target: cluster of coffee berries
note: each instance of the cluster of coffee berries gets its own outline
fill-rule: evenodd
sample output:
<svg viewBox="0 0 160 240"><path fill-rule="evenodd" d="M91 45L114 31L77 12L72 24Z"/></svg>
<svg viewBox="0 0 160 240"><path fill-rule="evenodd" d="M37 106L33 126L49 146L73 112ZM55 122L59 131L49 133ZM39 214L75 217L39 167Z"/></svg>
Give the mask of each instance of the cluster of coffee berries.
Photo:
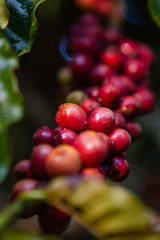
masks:
<svg viewBox="0 0 160 240"><path fill-rule="evenodd" d="M99 22L97 16L92 13L86 13L81 16L78 22L70 27L67 35L68 39L68 43L67 50L69 54L68 68L74 82L76 82L80 90L73 90L66 98L67 104L61 106L57 114L59 118L56 117L56 121L59 126L70 129L79 134L72 144L80 153L83 164L82 174L93 175L93 169L87 170L85 168L92 168L98 166L104 167L108 177L114 181L121 181L125 179L129 172L129 167L124 154L131 142L137 141L141 137L142 129L139 123L135 121L136 117L142 116L152 111L155 106L155 98L150 88L150 81L149 76L150 72L150 68L154 61L154 55L151 49L145 44L141 43L129 38L124 38L121 31L115 27L111 27L104 29ZM96 134L100 135L107 143L108 150L105 156L101 158L99 152L99 159L93 150L92 160L90 157L84 158L85 150L87 143L91 146L89 139L84 141L82 135L86 140L91 130ZM73 122L71 126L66 119L62 122L61 112L65 117L65 107L69 109L67 113L71 112L72 107L71 102L79 105L86 115L84 120L83 113L79 120L75 119L76 113L69 122ZM74 124L78 124L78 127L73 127ZM85 142L84 147L80 141ZM86 121L87 127L83 125ZM90 130L86 133L82 131Z"/></svg>
<svg viewBox="0 0 160 240"><path fill-rule="evenodd" d="M153 110L155 103L155 99L153 94L150 89L149 69L154 59L153 53L148 46L130 39L124 38L119 30L114 28L102 29L96 16L92 14L84 14L76 24L69 29L69 41L68 48L72 58L68 65L72 73L75 80L81 87L82 98L78 95L77 101L77 90L71 94L74 101L65 103L60 106L55 118L57 127L54 129L47 126L43 126L34 132L33 139L33 148L30 159L23 160L16 164L14 171L14 177L16 181L11 196L12 202L20 193L42 187L51 179L57 176L77 174L85 178L94 177L101 179L109 178L114 181L122 181L127 178L129 171L129 165L126 159L125 152L132 142L136 141L140 138L142 131L140 124L134 120L136 117L141 116ZM44 232L57 234L63 232L68 226L71 218L65 213L54 207L42 204L38 205L24 213L22 217L29 217L37 213L40 227Z"/></svg>

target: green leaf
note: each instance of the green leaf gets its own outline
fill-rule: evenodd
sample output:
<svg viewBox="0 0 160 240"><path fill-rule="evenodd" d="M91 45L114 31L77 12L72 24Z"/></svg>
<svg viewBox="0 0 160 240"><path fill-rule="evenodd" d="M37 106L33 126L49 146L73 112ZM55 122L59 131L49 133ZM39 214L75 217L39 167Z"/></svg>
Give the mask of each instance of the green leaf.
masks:
<svg viewBox="0 0 160 240"><path fill-rule="evenodd" d="M3 29L7 26L9 18L9 12L6 6L5 0L0 0L0 28Z"/></svg>
<svg viewBox="0 0 160 240"><path fill-rule="evenodd" d="M49 185L42 188L20 194L19 199L1 212L0 217L0 230L1 232L13 222L28 204L28 207L39 202L44 202L50 205L56 206L67 212L76 218L92 232L98 239L115 240L160 240L160 219L152 210L147 208L134 194L124 188L117 185L112 185L107 182L92 178L88 179L83 179L78 176L70 177L60 177L54 178Z"/></svg>
<svg viewBox="0 0 160 240"><path fill-rule="evenodd" d="M10 229L6 231L1 234L0 235L0 239L3 240L59 240L61 239L51 236L39 236L34 234L27 231L19 230L12 230Z"/></svg>
<svg viewBox="0 0 160 240"><path fill-rule="evenodd" d="M18 61L16 56L11 49L9 44L8 42L3 35L1 31L0 34L0 143L1 141L0 148L0 184L6 175L8 170L10 158L10 156L8 152L8 147L9 143L7 135L7 129L10 124L15 122L22 118L23 113L23 109L22 98L18 91L18 87L16 77L14 71L18 66Z"/></svg>
<svg viewBox="0 0 160 240"><path fill-rule="evenodd" d="M113 185L103 181L99 181L95 179L64 178L57 178L47 187L46 192L46 198L49 204L53 204L65 210L70 214L73 215L84 224L99 238L107 239L120 240L124 239L129 240L131 235L135 235L134 239L149 240L158 240L160 237L160 231L155 230L152 225L151 219L158 219L154 212L149 209L134 195L129 191L119 186Z"/></svg>
<svg viewBox="0 0 160 240"><path fill-rule="evenodd" d="M20 55L30 51L31 48L37 33L38 24L35 16L35 12L39 4L45 1L46 0L6 0L6 4L10 14L8 26L4 30L7 37L12 47L17 54Z"/></svg>
<svg viewBox="0 0 160 240"><path fill-rule="evenodd" d="M151 15L151 16L155 22L156 22L159 27L160 27L160 1L158 0L148 0L148 8Z"/></svg>

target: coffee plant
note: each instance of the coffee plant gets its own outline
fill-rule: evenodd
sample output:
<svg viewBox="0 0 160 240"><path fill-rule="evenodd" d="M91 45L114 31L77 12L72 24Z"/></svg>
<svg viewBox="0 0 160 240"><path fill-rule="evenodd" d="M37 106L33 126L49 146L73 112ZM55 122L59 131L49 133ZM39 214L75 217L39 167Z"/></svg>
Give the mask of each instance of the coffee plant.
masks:
<svg viewBox="0 0 160 240"><path fill-rule="evenodd" d="M158 84L152 80L158 59L157 55L148 44L137 37L136 41L132 36L126 36L122 29L122 16L131 24L141 24L148 21L156 28L160 23L160 4L158 0L139 1L87 0L78 0L65 2L61 0L50 1L40 0L33 1L9 0L0 0L0 141L0 183L5 186L5 180L10 167L14 180L8 199L8 203L0 214L0 235L2 240L15 239L44 240L57 239L68 239L67 233L61 234L71 228L75 220L81 223L90 233L86 233L87 239L92 239L93 235L96 239L119 240L158 240L160 236L160 222L157 207L154 211L126 188L125 181L133 172L135 166L131 161L127 150L132 147L133 143L141 139L142 135L145 131L144 116L154 111L156 104L155 95L151 88ZM36 14L38 8L48 10L44 18L48 17L48 23L52 15L63 17L66 8L69 12L72 8L75 16L70 25L65 29L59 38L59 54L63 60L63 67L58 65L57 74L57 82L52 83L55 89L52 95L57 95L59 106L55 113L53 126L46 122L32 131L29 153L22 159L12 165L8 129L10 125L22 119L24 115L25 101L20 92L17 81L21 81L21 73L18 69L22 59L21 55L34 51L38 29ZM44 234L32 233L26 230L19 230L15 227L10 227L19 219L29 219L35 215L40 230ZM35 105L37 95L35 90L34 97L30 103L30 109ZM79 239L78 233L75 237L74 228L69 236L70 239ZM39 100L38 109L47 108ZM151 182L150 186L153 192L156 187ZM137 151L133 151L132 158L136 158ZM46 78L41 89L45 90ZM21 142L18 151L24 148ZM146 193L146 186L144 186L144 196ZM143 148L143 154L148 150ZM151 115L150 122L154 121ZM156 181L158 187L159 177ZM143 175L140 179L143 183ZM29 89L28 94L33 91ZM38 115L43 118L43 114Z"/></svg>

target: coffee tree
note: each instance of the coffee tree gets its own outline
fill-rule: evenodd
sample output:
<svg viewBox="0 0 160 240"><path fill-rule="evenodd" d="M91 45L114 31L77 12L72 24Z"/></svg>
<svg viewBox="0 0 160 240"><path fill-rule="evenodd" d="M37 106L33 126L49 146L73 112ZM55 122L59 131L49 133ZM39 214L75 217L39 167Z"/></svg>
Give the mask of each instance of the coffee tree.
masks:
<svg viewBox="0 0 160 240"><path fill-rule="evenodd" d="M153 40L154 35L150 37L150 41L142 42L143 34L139 37L136 32L136 41L132 36L132 28L138 29L141 25L148 27L148 33L153 25L157 35L160 22L160 5L158 1L139 2L135 1L89 0L78 0L65 2L61 0L51 1L26 1L0 0L0 109L1 113L0 124L0 181L3 189L10 168L14 178L14 182L7 197L9 202L0 213L0 235L2 240L11 239L66 239L67 235L61 234L72 227L70 238L79 239L72 226L75 218L90 231L88 238L115 240L128 239L156 240L160 238L158 207L148 201L156 210L151 209L128 189L135 190L133 182L137 176L137 171L142 175L140 179L144 184L142 196L147 192L145 171L140 170L141 164L136 168L135 160L138 148L134 148L133 143L141 139L142 133L158 119L158 110L155 110L156 102L153 88L157 86L158 71L156 67L158 56L147 43L150 43L155 50L159 38ZM42 117L41 125L32 131L27 154L24 159L16 159L16 163L11 164L12 157L8 129L10 125L22 119L25 112L25 93L27 85L21 83L24 79L23 72L26 64L31 66L35 64L34 55L29 55L29 60L25 61L28 52L36 52L39 56L45 52L50 55L50 61L55 55L49 43L51 29L41 36L45 43L45 50L38 48L38 52L34 51L39 39L35 40L38 30L38 25L36 17L37 9L41 28L42 21L47 18L44 30L53 19L56 27L61 30L61 37L58 36L59 45L55 45L55 49L59 49L58 55L63 59L63 63L57 64L57 81L43 78L43 82L36 83L37 88L42 84L42 90L57 97L58 104L53 103L55 115L48 123L44 118L42 106L47 110L50 103L43 101L43 95L39 97L36 91L28 88L27 93L31 97L29 107L34 109L34 115ZM11 225L19 219L29 219L35 215L37 222L43 234L33 233L12 228ZM53 71L51 62L43 58L42 69L38 67L38 71L49 77L45 71L48 67ZM60 19L64 23L67 11L72 13L70 23L66 30L56 19ZM141 143L140 147L144 158L144 146L148 146L147 153L150 153L149 146ZM24 89L24 99L20 91L17 81ZM147 118L143 116L154 111L157 113ZM152 161L155 169L159 169L157 161ZM18 151L23 150L23 140L18 147ZM150 184L154 193L155 186L151 180ZM157 128L153 134L158 136L158 123ZM10 129L16 130L18 123ZM122 21L122 16L126 21L126 25ZM130 154L125 154L129 147ZM54 90L50 92L50 85ZM159 179L157 175L156 185ZM147 194L146 200L150 199ZM33 120L31 124L36 125ZM54 122L51 127L50 122Z"/></svg>

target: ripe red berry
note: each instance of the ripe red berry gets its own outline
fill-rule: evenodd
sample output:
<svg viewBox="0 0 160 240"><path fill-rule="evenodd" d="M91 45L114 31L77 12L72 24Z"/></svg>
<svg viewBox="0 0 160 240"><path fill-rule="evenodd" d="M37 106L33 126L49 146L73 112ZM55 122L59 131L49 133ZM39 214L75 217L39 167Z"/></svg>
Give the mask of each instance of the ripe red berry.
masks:
<svg viewBox="0 0 160 240"><path fill-rule="evenodd" d="M109 46L107 49L102 52L101 57L101 61L106 64L110 67L117 71L121 70L122 64L122 58L121 54L119 50L116 46Z"/></svg>
<svg viewBox="0 0 160 240"><path fill-rule="evenodd" d="M106 146L107 146L108 152L107 156L111 155L112 152L114 148L114 141L108 136L104 133L100 132L97 132L98 136L102 139L102 142L103 140Z"/></svg>
<svg viewBox="0 0 160 240"><path fill-rule="evenodd" d="M94 11L101 15L105 16L109 14L111 12L113 4L111 0L95 0L93 1L93 5L92 7Z"/></svg>
<svg viewBox="0 0 160 240"><path fill-rule="evenodd" d="M72 144L72 143L76 137L77 135L77 133L70 129L67 129L65 128L63 129L57 134L56 139L57 143L60 144Z"/></svg>
<svg viewBox="0 0 160 240"><path fill-rule="evenodd" d="M27 160L22 160L16 164L13 170L14 178L15 180L19 180L25 178L33 178L32 167L31 160L25 159Z"/></svg>
<svg viewBox="0 0 160 240"><path fill-rule="evenodd" d="M18 181L18 183L17 181L13 187L11 196L11 200L15 200L18 196L19 195L23 193L24 192L26 192L34 189L38 186L39 182L39 181L35 179L31 179L32 178L28 179L24 179Z"/></svg>
<svg viewBox="0 0 160 240"><path fill-rule="evenodd" d="M103 35L103 39L105 43L110 44L114 44L119 43L122 37L122 33L121 32L118 28L111 27L106 29L105 28Z"/></svg>
<svg viewBox="0 0 160 240"><path fill-rule="evenodd" d="M93 85L102 85L103 82L105 78L109 78L114 75L114 71L108 66L105 64L100 64L96 65L91 71L90 76L90 83Z"/></svg>
<svg viewBox="0 0 160 240"><path fill-rule="evenodd" d="M32 139L33 145L37 145L43 143L49 144L51 145L55 145L54 138L54 131L53 129L48 127L49 126L43 126L41 127L37 130L35 132Z"/></svg>
<svg viewBox="0 0 160 240"><path fill-rule="evenodd" d="M125 152L129 147L131 143L131 137L129 133L126 130L118 128L114 130L109 134L109 136L114 142L114 148L113 153L115 154L119 154Z"/></svg>
<svg viewBox="0 0 160 240"><path fill-rule="evenodd" d="M119 76L121 80L125 86L126 90L126 94L129 94L134 92L136 87L135 83L132 81L132 79L125 75L119 75Z"/></svg>
<svg viewBox="0 0 160 240"><path fill-rule="evenodd" d="M36 146L35 146L32 151L31 156L32 168L33 172L35 175L36 176L41 178L45 178L46 177L45 168L45 164L47 156L49 155L53 148L53 147L47 144L40 144Z"/></svg>
<svg viewBox="0 0 160 240"><path fill-rule="evenodd" d="M129 133L131 137L132 142L134 142L140 139L140 138L142 134L142 128L140 124L136 122L126 122L125 128Z"/></svg>
<svg viewBox="0 0 160 240"><path fill-rule="evenodd" d="M89 97L95 99L97 99L99 95L99 87L97 86L92 86L90 87L89 87L85 90Z"/></svg>
<svg viewBox="0 0 160 240"><path fill-rule="evenodd" d="M109 83L105 85L100 88L99 95L99 100L105 108L106 107L113 109L117 107L120 97L120 92L118 88L113 84L111 83Z"/></svg>
<svg viewBox="0 0 160 240"><path fill-rule="evenodd" d="M107 163L108 171L108 175L111 180L119 182L125 180L128 176L130 170L128 162L122 157L118 156L113 156L115 157L111 157Z"/></svg>
<svg viewBox="0 0 160 240"><path fill-rule="evenodd" d="M136 117L140 114L141 108L141 104L139 100L136 96L132 95L127 95L129 96L124 96L121 100L120 104L118 108L120 112L124 115L126 119L132 119Z"/></svg>
<svg viewBox="0 0 160 240"><path fill-rule="evenodd" d="M101 107L96 109L91 113L91 114L88 120L88 126L90 130L93 130L97 132L102 132L107 134L113 130L115 121L115 116L113 112L108 108Z"/></svg>
<svg viewBox="0 0 160 240"><path fill-rule="evenodd" d="M71 146L66 144L62 144L54 148L53 149L47 157L45 164L45 169L47 176L51 178L58 175L75 174L79 172L81 168L82 164L82 162L79 153L75 148Z"/></svg>
<svg viewBox="0 0 160 240"><path fill-rule="evenodd" d="M28 192L35 189L39 185L39 181L35 179L30 179L32 178L28 179L24 179L17 181L13 187L10 197L10 201L12 202L16 200L19 195L23 193ZM41 204L40 204L35 205L35 206L25 210L21 213L20 218L26 219L31 217L38 213L41 208Z"/></svg>
<svg viewBox="0 0 160 240"><path fill-rule="evenodd" d="M153 52L149 46L143 43L139 43L138 46L138 56L148 65L146 66L150 66L154 61L154 56Z"/></svg>
<svg viewBox="0 0 160 240"><path fill-rule="evenodd" d="M91 177L100 179L104 180L106 178L107 172L106 168L103 166L99 166L95 167L91 167L83 168L81 173L83 177L87 178L91 178Z"/></svg>
<svg viewBox="0 0 160 240"><path fill-rule="evenodd" d="M101 26L102 25L96 24L94 25L92 25L88 26L90 25L83 26L83 31L82 35L88 36L89 37L93 39L97 39L99 42L100 37L101 38L103 30Z"/></svg>
<svg viewBox="0 0 160 240"><path fill-rule="evenodd" d="M125 64L124 68L125 74L131 78L137 83L141 82L142 79L146 77L148 73L148 69L146 64L140 59L130 59L126 61Z"/></svg>
<svg viewBox="0 0 160 240"><path fill-rule="evenodd" d="M96 15L92 13L83 13L85 14L81 15L79 22L83 25L87 26L86 25L92 26L93 25L97 25L98 23L98 19Z"/></svg>
<svg viewBox="0 0 160 240"><path fill-rule="evenodd" d="M44 210L39 213L38 216L38 222L39 226L43 232L50 234L59 234L65 231L68 227L70 223L71 217L67 214L61 210L57 208L50 206L46 206L45 204L44 209Z"/></svg>
<svg viewBox="0 0 160 240"><path fill-rule="evenodd" d="M98 54L100 50L100 46L98 40L94 38L89 37L91 36L84 35L86 36L82 35L84 36L77 36L71 39L69 43L69 50L73 52L81 52L81 60L83 59L83 63L84 65L84 61L90 69L90 63L94 64L93 63L93 60L89 59L86 54L88 54L93 55L93 56ZM75 57L76 57L76 59L73 61L76 61L76 65L79 67L82 67L82 65L80 65L78 61L77 56L80 56L80 54L77 53ZM85 68L85 66L83 66L83 71ZM73 66L70 67L73 69ZM77 69L76 72L77 74ZM82 59L82 55L83 57ZM86 75L86 72L85 73Z"/></svg>
<svg viewBox="0 0 160 240"><path fill-rule="evenodd" d="M79 132L85 130L87 127L87 118L86 114L83 109L79 106L75 104L71 103L65 103L60 106L58 111L56 115L56 121L57 125L66 128L68 128L74 131Z"/></svg>
<svg viewBox="0 0 160 240"><path fill-rule="evenodd" d="M80 105L81 107L84 111L88 117L89 117L89 116L93 111L101 106L100 103L99 103L95 100L91 98L88 98L84 100Z"/></svg>
<svg viewBox="0 0 160 240"><path fill-rule="evenodd" d="M108 150L106 145L104 141L100 138L96 132L87 130L89 131L85 131L79 134L75 140L72 145L79 151L80 155L84 165L90 167L95 167L103 162L108 154Z"/></svg>
<svg viewBox="0 0 160 240"><path fill-rule="evenodd" d="M94 63L92 58L89 54L85 53L77 53L74 57L72 61L70 62L70 66L75 76L79 77L79 75L81 76L88 75L89 72L93 66Z"/></svg>
<svg viewBox="0 0 160 240"><path fill-rule="evenodd" d="M109 82L115 85L119 90L121 96L125 95L127 92L126 86L125 85L122 80L120 76L116 75L118 76L114 76L110 77Z"/></svg>
<svg viewBox="0 0 160 240"><path fill-rule="evenodd" d="M115 116L115 121L114 128L124 128L125 126L125 122L126 122L124 117L119 111L115 110L113 111Z"/></svg>
<svg viewBox="0 0 160 240"><path fill-rule="evenodd" d="M140 101L141 105L141 113L144 114L149 113L147 112L152 112L154 110L155 106L155 97L151 91L151 90L148 89L144 87L140 86L138 87L137 87L135 92L135 97Z"/></svg>
<svg viewBox="0 0 160 240"><path fill-rule="evenodd" d="M137 56L137 45L136 41L135 41L131 39L122 39L122 41L120 43L120 49L121 53L125 55L127 57L132 58L136 56Z"/></svg>

